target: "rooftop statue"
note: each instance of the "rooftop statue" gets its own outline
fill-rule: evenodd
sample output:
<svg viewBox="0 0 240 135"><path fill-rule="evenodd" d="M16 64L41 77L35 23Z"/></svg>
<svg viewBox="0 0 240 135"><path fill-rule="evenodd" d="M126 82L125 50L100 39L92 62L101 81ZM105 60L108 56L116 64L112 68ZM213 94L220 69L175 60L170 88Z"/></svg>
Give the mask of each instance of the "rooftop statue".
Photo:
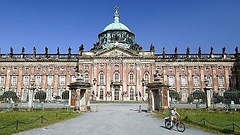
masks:
<svg viewBox="0 0 240 135"><path fill-rule="evenodd" d="M79 55L82 55L82 53L84 49L84 45L82 43L79 47Z"/></svg>
<svg viewBox="0 0 240 135"><path fill-rule="evenodd" d="M211 47L210 52L210 54L213 54L213 47Z"/></svg>
<svg viewBox="0 0 240 135"><path fill-rule="evenodd" d="M57 54L60 54L59 47L57 49Z"/></svg>
<svg viewBox="0 0 240 135"><path fill-rule="evenodd" d="M199 47L198 52L198 54L201 54L201 47Z"/></svg>
<svg viewBox="0 0 240 135"><path fill-rule="evenodd" d="M10 54L13 54L13 49L14 48L10 47Z"/></svg>
<svg viewBox="0 0 240 135"><path fill-rule="evenodd" d="M82 43L79 47L79 51L83 51L84 49L84 45Z"/></svg>
<svg viewBox="0 0 240 135"><path fill-rule="evenodd" d="M71 53L71 48L69 46L68 51L69 56Z"/></svg>
<svg viewBox="0 0 240 135"><path fill-rule="evenodd" d="M22 48L22 54L26 53L25 52L25 48L23 46Z"/></svg>
<svg viewBox="0 0 240 135"><path fill-rule="evenodd" d="M222 53L225 54L226 48L224 46L222 49Z"/></svg>
<svg viewBox="0 0 240 135"><path fill-rule="evenodd" d="M190 54L190 47L187 47L186 54Z"/></svg>
<svg viewBox="0 0 240 135"><path fill-rule="evenodd" d="M167 53L165 51L165 47L163 47L163 54Z"/></svg>
<svg viewBox="0 0 240 135"><path fill-rule="evenodd" d="M33 50L33 54L36 55L36 47L34 47Z"/></svg>
<svg viewBox="0 0 240 135"><path fill-rule="evenodd" d="M155 49L154 45L151 44L150 47L150 51L155 51Z"/></svg>
<svg viewBox="0 0 240 135"><path fill-rule="evenodd" d="M176 48L175 46L174 53L177 54L178 48L177 50L177 46Z"/></svg>
<svg viewBox="0 0 240 135"><path fill-rule="evenodd" d="M45 54L48 54L48 49L49 48L45 47Z"/></svg>

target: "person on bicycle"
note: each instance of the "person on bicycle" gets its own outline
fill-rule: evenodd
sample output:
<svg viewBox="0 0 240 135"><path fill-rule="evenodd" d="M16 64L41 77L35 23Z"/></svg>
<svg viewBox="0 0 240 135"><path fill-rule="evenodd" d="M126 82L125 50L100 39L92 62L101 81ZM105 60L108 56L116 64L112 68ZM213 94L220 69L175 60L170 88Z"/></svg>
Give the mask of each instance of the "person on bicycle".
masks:
<svg viewBox="0 0 240 135"><path fill-rule="evenodd" d="M176 111L176 107L174 107L174 109L173 107L170 113L171 126L172 125L174 125L172 123L175 118L176 120L178 115L180 118L180 114Z"/></svg>

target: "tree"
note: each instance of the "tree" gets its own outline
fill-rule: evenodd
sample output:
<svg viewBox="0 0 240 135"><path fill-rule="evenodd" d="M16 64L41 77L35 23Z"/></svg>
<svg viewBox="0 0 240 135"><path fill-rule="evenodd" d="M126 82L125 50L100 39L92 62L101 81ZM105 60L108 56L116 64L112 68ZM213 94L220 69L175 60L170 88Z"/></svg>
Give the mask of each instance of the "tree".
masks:
<svg viewBox="0 0 240 135"><path fill-rule="evenodd" d="M188 99L188 103L192 103L193 101L194 100L192 95L190 95L189 97L188 95L187 101Z"/></svg>
<svg viewBox="0 0 240 135"><path fill-rule="evenodd" d="M39 99L40 102L44 102L46 98L46 92L42 91L38 91L38 93L37 91L34 98L37 99Z"/></svg>
<svg viewBox="0 0 240 135"><path fill-rule="evenodd" d="M179 96L178 92L177 92L173 90L169 90L169 96L171 99L172 102L172 99L179 100Z"/></svg>
<svg viewBox="0 0 240 135"><path fill-rule="evenodd" d="M69 91L64 91L62 94L62 99L69 99Z"/></svg>
<svg viewBox="0 0 240 135"><path fill-rule="evenodd" d="M222 96L217 96L217 101L218 103L222 102L223 104L224 100L224 97Z"/></svg>
<svg viewBox="0 0 240 135"><path fill-rule="evenodd" d="M3 98L8 99L6 100L11 100L11 99L15 102L16 102L18 98L17 97L16 93L13 91L7 91L3 93Z"/></svg>
<svg viewBox="0 0 240 135"><path fill-rule="evenodd" d="M55 96L55 99L61 99L61 96Z"/></svg>
<svg viewBox="0 0 240 135"><path fill-rule="evenodd" d="M4 100L3 95L0 95L0 101L3 101Z"/></svg>
<svg viewBox="0 0 240 135"><path fill-rule="evenodd" d="M197 90L192 93L193 97L193 99L197 99L198 101L198 103L201 99L203 103L205 103L206 97L206 96L205 92L198 90Z"/></svg>
<svg viewBox="0 0 240 135"><path fill-rule="evenodd" d="M234 89L230 89L224 92L224 97L227 101L229 103L232 101L234 101L234 103L239 103L240 94L240 90Z"/></svg>

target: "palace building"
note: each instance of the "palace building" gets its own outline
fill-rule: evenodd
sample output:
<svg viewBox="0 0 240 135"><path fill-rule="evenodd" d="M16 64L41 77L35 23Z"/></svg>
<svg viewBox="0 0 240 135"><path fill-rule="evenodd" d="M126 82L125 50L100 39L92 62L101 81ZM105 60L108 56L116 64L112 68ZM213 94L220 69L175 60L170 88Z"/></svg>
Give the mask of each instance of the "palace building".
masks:
<svg viewBox="0 0 240 135"><path fill-rule="evenodd" d="M147 99L147 84L153 81L153 76L157 71L162 77L162 82L170 86L169 89L179 92L182 102L187 102L188 96L198 89L202 91L205 87L204 80L209 80L211 92L212 95L221 95L230 88L240 88L240 68L238 47L237 46L234 53L227 54L224 47L221 53L214 53L212 47L209 54L203 54L200 47L198 53L191 53L189 48L186 48L186 52L182 53L178 53L177 47L172 54L167 54L164 48L158 52L163 53L155 53L155 49L154 45L149 45L149 50L144 50L141 45L135 43L135 35L127 26L120 22L119 11L118 6L115 9L113 22L106 26L98 36L98 40L90 50L84 50L84 45L79 46L79 50L77 54L72 54L70 47L67 54L60 54L58 47L55 54L49 54L46 47L44 53L37 53L35 46L31 54L26 54L23 47L21 53L14 53L13 48L10 48L10 53L4 54L0 53L0 96L6 91L14 91L22 101L26 102L31 79L35 82L36 92L41 90L46 92L47 96L46 100L51 102L56 96L60 96L64 91L69 90L68 85L76 80L76 75L81 72L85 82L89 82L92 86L91 91L93 99L99 101L135 101Z"/></svg>

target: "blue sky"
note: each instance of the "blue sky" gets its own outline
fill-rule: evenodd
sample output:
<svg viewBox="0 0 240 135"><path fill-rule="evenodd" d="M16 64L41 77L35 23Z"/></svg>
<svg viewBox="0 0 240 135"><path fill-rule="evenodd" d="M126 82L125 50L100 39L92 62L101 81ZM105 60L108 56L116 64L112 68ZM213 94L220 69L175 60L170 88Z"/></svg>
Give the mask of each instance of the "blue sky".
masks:
<svg viewBox="0 0 240 135"><path fill-rule="evenodd" d="M143 50L149 50L150 44L154 44L157 53L161 53L164 46L167 53L173 53L174 48L178 47L178 53L185 53L187 47L190 47L190 53L198 53L198 47L201 47L203 53L209 53L211 45L214 48L213 53L221 53L224 46L227 53L235 53L235 47L240 46L240 0L0 0L0 41L1 53L9 53L10 47L14 47L14 53L20 53L22 47L25 47L26 53L32 53L33 46L37 48L37 53L44 53L44 48L49 47L49 53L56 53L57 47L60 47L60 53L68 53L68 47L72 47L72 53L76 53L80 44L84 44L85 51L91 49L98 40L98 34L109 24L113 22L114 6L119 6L120 22L126 25L135 35L135 42L143 46Z"/></svg>

